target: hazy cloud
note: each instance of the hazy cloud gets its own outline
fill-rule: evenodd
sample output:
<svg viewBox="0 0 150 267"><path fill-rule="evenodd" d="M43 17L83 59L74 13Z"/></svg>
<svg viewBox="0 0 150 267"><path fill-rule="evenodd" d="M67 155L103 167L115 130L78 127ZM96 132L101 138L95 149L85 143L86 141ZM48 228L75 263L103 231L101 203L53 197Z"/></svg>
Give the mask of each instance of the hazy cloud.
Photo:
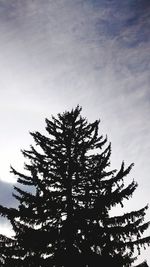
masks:
<svg viewBox="0 0 150 267"><path fill-rule="evenodd" d="M0 182L0 201L1 205L3 205L8 207L15 206L16 202L14 198L12 196L13 189L13 185L12 184L1 181Z"/></svg>

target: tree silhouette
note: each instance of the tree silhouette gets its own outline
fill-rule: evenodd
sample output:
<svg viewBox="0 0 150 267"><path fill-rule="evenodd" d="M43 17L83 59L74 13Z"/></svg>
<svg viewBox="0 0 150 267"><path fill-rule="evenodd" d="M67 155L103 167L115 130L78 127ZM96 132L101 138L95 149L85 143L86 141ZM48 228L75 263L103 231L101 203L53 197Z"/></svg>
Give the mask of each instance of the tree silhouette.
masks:
<svg viewBox="0 0 150 267"><path fill-rule="evenodd" d="M145 262L144 260L144 262L134 267L148 267L146 260Z"/></svg>
<svg viewBox="0 0 150 267"><path fill-rule="evenodd" d="M123 207L123 200L131 197L138 184L134 180L125 187L124 180L129 173L133 164L126 168L123 162L119 171L114 170L110 170L110 165L111 145L107 143L107 138L100 137L98 132L99 126L99 121L91 123L81 116L81 109L78 105L76 108L70 111L51 118L51 120L46 119L46 123L47 137L38 132L31 133L37 146L31 146L29 150L21 151L27 160L25 164L25 170L24 174L17 171L12 167L11 172L18 177L18 186L14 187L14 197L19 201L18 208L8 208L0 205L0 214L6 217L11 223L14 231L14 235L11 239L3 235L0 236L0 255L1 266L10 266L21 267L28 266L41 267L45 266L60 267L64 266L93 267L105 265L117 267L126 266L130 266L135 259L134 253L136 249L140 252L142 246L150 243L150 237L143 237L143 233L149 227L149 222L143 223L147 206L139 210L126 213L121 216L110 216L109 212L111 208L119 204Z"/></svg>

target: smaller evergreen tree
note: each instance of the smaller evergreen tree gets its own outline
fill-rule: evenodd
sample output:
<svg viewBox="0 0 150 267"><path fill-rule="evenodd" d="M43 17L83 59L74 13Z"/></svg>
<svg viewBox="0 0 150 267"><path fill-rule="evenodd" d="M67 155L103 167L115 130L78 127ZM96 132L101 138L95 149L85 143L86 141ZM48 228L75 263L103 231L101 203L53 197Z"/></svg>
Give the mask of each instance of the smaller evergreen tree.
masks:
<svg viewBox="0 0 150 267"><path fill-rule="evenodd" d="M38 148L31 146L29 150L22 151L23 155L29 160L25 163L25 173L21 173L12 168L11 169L14 175L18 176L18 186L14 187L14 196L19 203L17 208L7 208L0 205L0 214L8 218L12 225L15 234L12 238L8 238L3 235L0 236L0 255L1 266L16 266L14 267L34 266L71 267L69 266L90 267L101 266L103 262L108 266L118 267L127 266L131 266L135 259L134 254L136 248L140 251L141 247L150 244L150 237L142 237L144 232L149 227L149 222L144 223L144 217L148 207L146 206L138 211L134 211L118 216L110 216L110 212L111 208L119 204L123 205L124 199L130 199L138 184L134 181L126 186L124 182L125 177L130 173L133 164L126 168L123 162L119 171L114 170L110 170L110 165L111 145L107 143L107 138L100 137L98 132L99 122L90 123L80 115L81 109L78 105L74 110L60 114L50 120L46 120L46 124L47 136L40 134L39 132L31 133Z"/></svg>

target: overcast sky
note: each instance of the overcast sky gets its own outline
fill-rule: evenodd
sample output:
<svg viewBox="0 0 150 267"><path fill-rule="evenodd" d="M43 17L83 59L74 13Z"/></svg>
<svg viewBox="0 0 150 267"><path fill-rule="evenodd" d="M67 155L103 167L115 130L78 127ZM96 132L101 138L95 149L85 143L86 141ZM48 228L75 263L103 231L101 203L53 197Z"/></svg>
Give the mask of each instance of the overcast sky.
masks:
<svg viewBox="0 0 150 267"><path fill-rule="evenodd" d="M133 198L128 204L127 209L138 209L150 202L150 195L149 191L150 185L150 125L149 121L150 115L150 25L150 0L128 0L124 1L112 0L21 0L0 0L0 119L1 123L0 140L0 160L1 164L0 173L0 202L8 206L13 205L11 197L12 185L14 178L9 172L10 164L22 171L23 160L20 149L29 147L32 142L29 132L34 130L43 131L45 126L44 119L80 104L83 108L83 114L91 122L100 118L101 122L100 133L107 134L109 139L112 143L112 167L119 168L123 159L127 164L136 163L129 179L133 178L138 182L139 186ZM9 235L10 231L5 222L1 220L1 230ZM143 254L150 264L149 250ZM148 219L150 219L150 211L148 211Z"/></svg>

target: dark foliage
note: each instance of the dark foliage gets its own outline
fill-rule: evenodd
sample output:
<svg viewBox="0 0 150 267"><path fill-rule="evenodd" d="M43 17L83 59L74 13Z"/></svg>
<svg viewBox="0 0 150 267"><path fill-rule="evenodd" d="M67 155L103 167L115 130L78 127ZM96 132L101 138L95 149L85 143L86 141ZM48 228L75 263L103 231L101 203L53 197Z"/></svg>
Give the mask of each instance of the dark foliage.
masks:
<svg viewBox="0 0 150 267"><path fill-rule="evenodd" d="M99 120L89 124L86 119L81 116L81 109L78 105L73 111L59 114L57 118L52 117L51 120L46 119L46 124L47 136L40 134L39 132L31 133L38 148L31 146L29 150L21 151L27 160L25 167L25 173L23 174L12 168L12 173L18 176L18 186L14 188L14 197L19 201L18 208L8 208L0 205L0 211L1 215L6 217L11 223L15 234L13 238L8 238L2 235L0 237L1 266L12 266L19 267L30 266L39 267L48 266L57 267L68 266L89 267L104 266L112 266L116 267L129 266L135 261L134 253L137 248L140 253L141 246L150 245L150 237L142 237L144 232L148 227L150 223L144 223L144 218L147 206L139 210L113 217L108 214L111 208L119 204L123 207L123 200L131 197L138 184L133 181L127 185L124 184L124 180L132 168L132 164L126 169L123 162L119 171L109 169L110 163L111 145L107 143L107 138L98 135Z"/></svg>
<svg viewBox="0 0 150 267"><path fill-rule="evenodd" d="M148 267L147 262L145 260L144 262L140 264L135 266L136 267Z"/></svg>

